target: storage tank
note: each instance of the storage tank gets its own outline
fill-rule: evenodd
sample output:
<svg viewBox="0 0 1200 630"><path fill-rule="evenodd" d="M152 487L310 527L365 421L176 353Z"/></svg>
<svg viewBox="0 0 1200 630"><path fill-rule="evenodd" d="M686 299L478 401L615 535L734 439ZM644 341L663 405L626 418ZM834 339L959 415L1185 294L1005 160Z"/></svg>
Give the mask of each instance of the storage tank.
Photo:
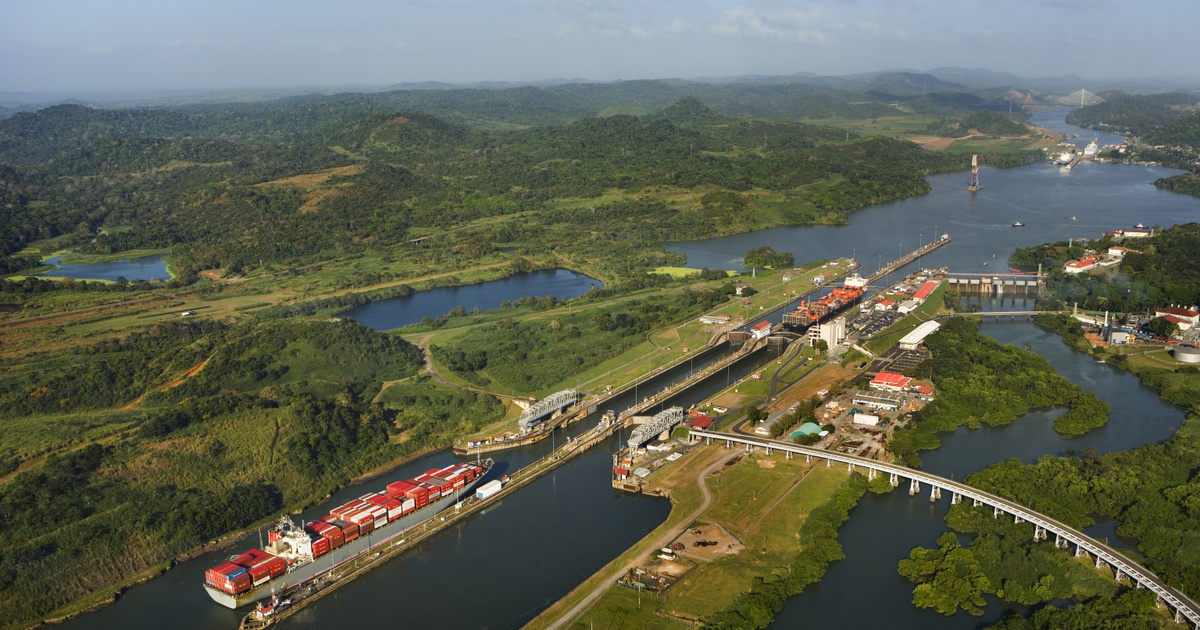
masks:
<svg viewBox="0 0 1200 630"><path fill-rule="evenodd" d="M1172 351L1174 358L1178 361L1186 363L1200 364L1200 348L1179 346L1176 346Z"/></svg>

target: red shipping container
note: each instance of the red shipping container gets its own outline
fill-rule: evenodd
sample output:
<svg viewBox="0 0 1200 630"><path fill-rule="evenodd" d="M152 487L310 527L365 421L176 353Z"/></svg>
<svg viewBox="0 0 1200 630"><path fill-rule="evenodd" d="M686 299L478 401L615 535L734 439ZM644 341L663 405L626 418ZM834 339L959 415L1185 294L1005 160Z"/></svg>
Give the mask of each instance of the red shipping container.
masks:
<svg viewBox="0 0 1200 630"><path fill-rule="evenodd" d="M419 503L422 501L427 499L428 489L423 486L415 486L406 492L406 496L411 497Z"/></svg>
<svg viewBox="0 0 1200 630"><path fill-rule="evenodd" d="M325 539L329 541L331 550L339 548L345 543L344 536L340 530L333 528L325 532L323 536Z"/></svg>
<svg viewBox="0 0 1200 630"><path fill-rule="evenodd" d="M360 536L366 535L374 531L374 520L367 520L359 525L359 530Z"/></svg>
<svg viewBox="0 0 1200 630"><path fill-rule="evenodd" d="M435 469L430 469L425 472L424 475L429 476L436 476L441 470L442 469L438 469L434 468Z"/></svg>
<svg viewBox="0 0 1200 630"><path fill-rule="evenodd" d="M328 553L331 549L329 540L322 537L320 537L312 542L312 550L314 558L320 557Z"/></svg>
<svg viewBox="0 0 1200 630"><path fill-rule="evenodd" d="M331 510L331 515L344 519L348 513L355 511L365 504L365 501L359 500L354 500Z"/></svg>
<svg viewBox="0 0 1200 630"><path fill-rule="evenodd" d="M214 576L219 576L223 579L227 579L228 575L235 573L243 568L245 568L231 562L226 562L218 566L208 570L207 573Z"/></svg>
<svg viewBox="0 0 1200 630"><path fill-rule="evenodd" d="M357 524L344 521L339 519L334 523L341 531L343 535L345 543L349 543L358 538L359 534L359 529Z"/></svg>
<svg viewBox="0 0 1200 630"><path fill-rule="evenodd" d="M416 487L415 485L406 481L399 481L388 484L387 489L390 492L397 492L404 495L410 488Z"/></svg>
<svg viewBox="0 0 1200 630"><path fill-rule="evenodd" d="M389 500L388 496L383 494L379 494L367 499L367 503L378 506L384 503Z"/></svg>

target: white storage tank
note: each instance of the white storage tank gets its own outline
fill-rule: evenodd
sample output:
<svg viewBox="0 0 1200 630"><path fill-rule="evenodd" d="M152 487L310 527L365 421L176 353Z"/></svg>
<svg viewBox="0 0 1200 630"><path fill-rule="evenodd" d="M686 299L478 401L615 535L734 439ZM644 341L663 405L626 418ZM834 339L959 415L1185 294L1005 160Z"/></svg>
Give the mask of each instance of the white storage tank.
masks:
<svg viewBox="0 0 1200 630"><path fill-rule="evenodd" d="M502 482L499 480L492 480L478 487L476 493L476 497L479 499L486 499L492 497L500 491L502 487Z"/></svg>

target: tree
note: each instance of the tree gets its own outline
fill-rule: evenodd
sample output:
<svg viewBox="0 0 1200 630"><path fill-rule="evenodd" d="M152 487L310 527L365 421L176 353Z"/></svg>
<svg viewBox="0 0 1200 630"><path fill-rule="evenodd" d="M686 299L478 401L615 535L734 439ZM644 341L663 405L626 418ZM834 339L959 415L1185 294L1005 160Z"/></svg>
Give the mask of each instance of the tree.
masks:
<svg viewBox="0 0 1200 630"><path fill-rule="evenodd" d="M748 251L745 256L743 264L748 267L769 267L776 268L789 267L794 264L794 255L787 252L777 252L767 245L759 248Z"/></svg>
<svg viewBox="0 0 1200 630"><path fill-rule="evenodd" d="M1178 331L1178 325L1163 318L1156 318L1146 324L1146 329L1157 336L1162 337L1168 337Z"/></svg>

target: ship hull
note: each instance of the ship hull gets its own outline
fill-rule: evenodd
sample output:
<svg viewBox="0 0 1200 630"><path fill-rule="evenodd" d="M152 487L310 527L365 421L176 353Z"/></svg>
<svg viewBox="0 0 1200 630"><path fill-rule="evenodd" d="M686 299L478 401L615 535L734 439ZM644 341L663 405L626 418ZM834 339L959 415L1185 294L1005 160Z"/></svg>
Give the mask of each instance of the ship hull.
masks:
<svg viewBox="0 0 1200 630"><path fill-rule="evenodd" d="M486 476L486 471L455 494L441 498L422 509L395 520L382 528L342 546L311 562L295 567L275 580L270 580L241 595L235 596L205 584L204 589L216 603L231 609L237 609L267 598L276 592L313 580L369 551L381 548L403 537L405 533L421 523L434 518L460 500L467 499Z"/></svg>

